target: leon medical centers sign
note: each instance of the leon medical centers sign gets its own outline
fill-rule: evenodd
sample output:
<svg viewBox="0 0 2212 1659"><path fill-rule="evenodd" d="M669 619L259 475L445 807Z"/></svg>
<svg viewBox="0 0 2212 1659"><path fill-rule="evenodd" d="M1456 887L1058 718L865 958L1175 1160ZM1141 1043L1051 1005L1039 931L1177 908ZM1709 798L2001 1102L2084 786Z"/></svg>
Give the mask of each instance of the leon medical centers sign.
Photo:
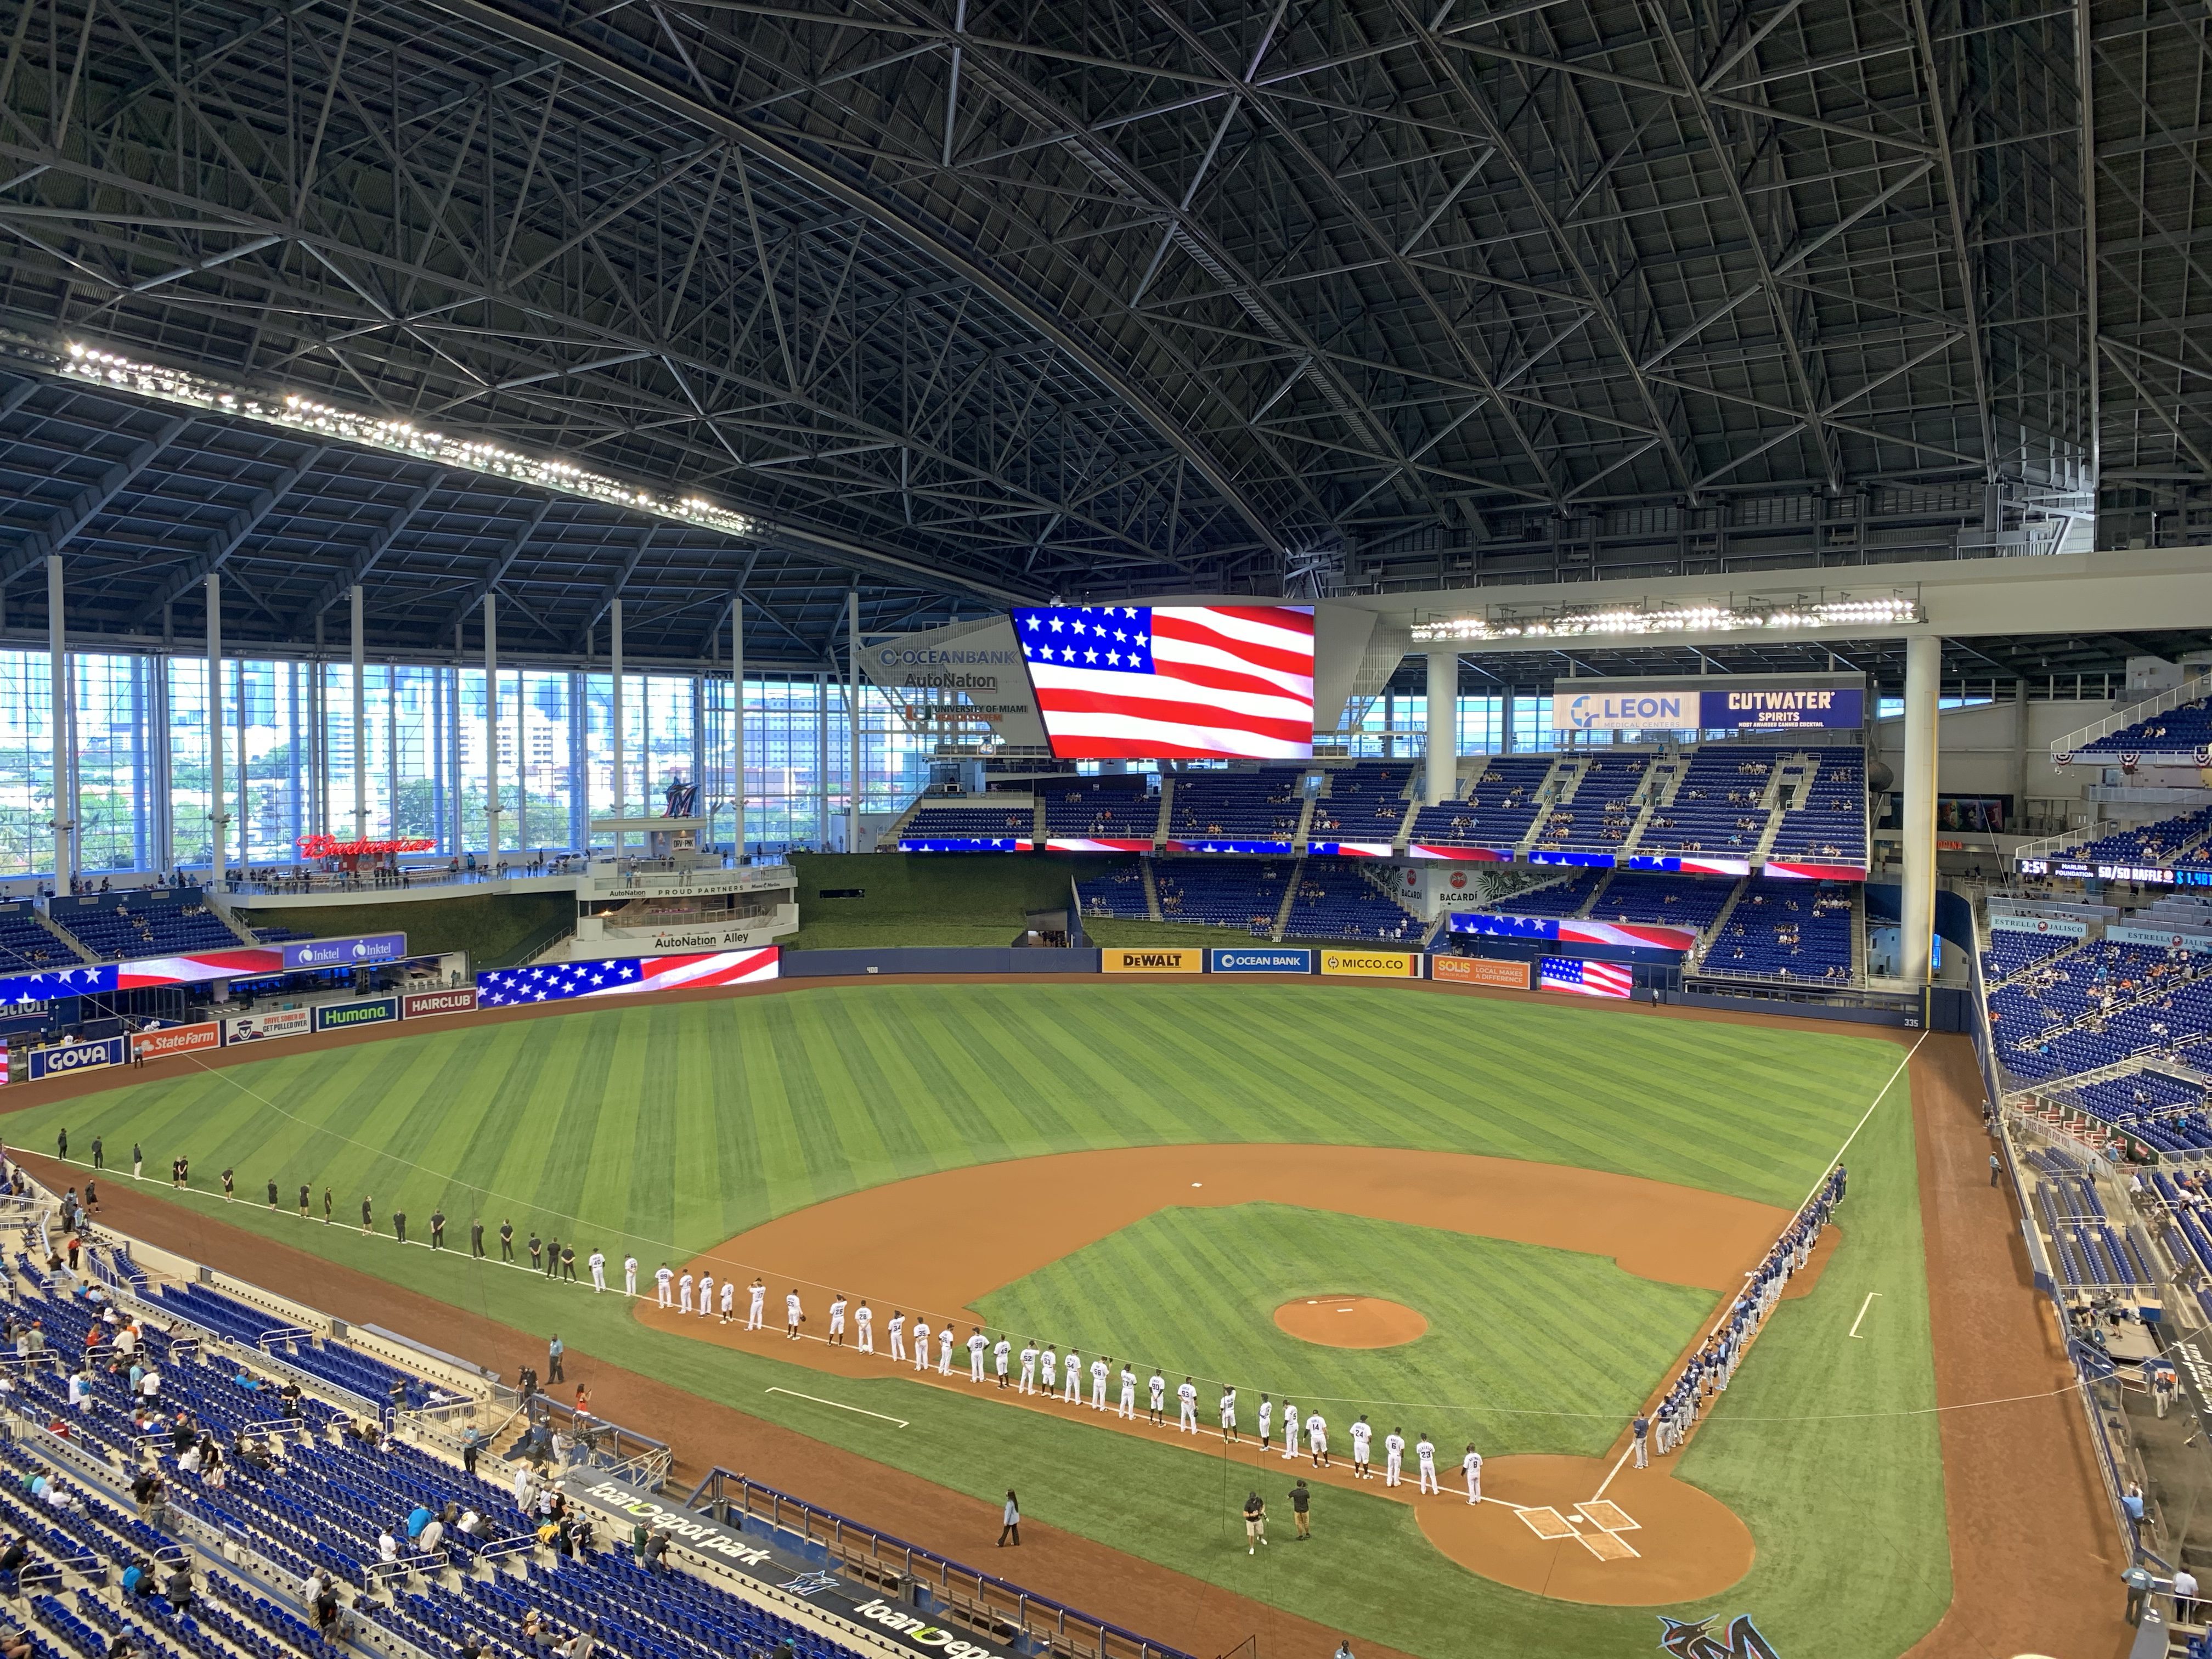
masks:
<svg viewBox="0 0 2212 1659"><path fill-rule="evenodd" d="M1555 681L1553 702L1553 727L1560 732L1731 732L1861 729L1867 720L1866 692L1863 676L1729 676L1723 690L1692 678L1652 681Z"/></svg>

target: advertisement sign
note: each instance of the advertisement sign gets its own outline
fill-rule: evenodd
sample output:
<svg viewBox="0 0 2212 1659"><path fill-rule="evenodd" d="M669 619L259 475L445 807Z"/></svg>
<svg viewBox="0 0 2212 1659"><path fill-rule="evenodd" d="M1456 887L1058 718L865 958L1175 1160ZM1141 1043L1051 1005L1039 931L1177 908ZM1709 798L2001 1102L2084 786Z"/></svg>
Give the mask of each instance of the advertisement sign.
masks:
<svg viewBox="0 0 2212 1659"><path fill-rule="evenodd" d="M223 1042L228 1044L305 1035L313 1029L312 1011L301 1008L232 1017L223 1021Z"/></svg>
<svg viewBox="0 0 2212 1659"><path fill-rule="evenodd" d="M281 965L287 969L336 967L398 961L406 955L404 933L392 933L381 935L289 942L282 946Z"/></svg>
<svg viewBox="0 0 2212 1659"><path fill-rule="evenodd" d="M1429 977L1436 981L1482 985L1524 991L1530 989L1530 964L1527 962L1442 955L1430 958Z"/></svg>
<svg viewBox="0 0 2212 1659"><path fill-rule="evenodd" d="M1203 971L1207 952L1200 947L1177 949L1103 949L1101 955L1101 972L1112 974L1198 974Z"/></svg>
<svg viewBox="0 0 2212 1659"><path fill-rule="evenodd" d="M1587 693L1562 697L1555 689L1553 705L1556 727L1560 730L1594 731L1683 731L1699 727L1699 693L1692 691Z"/></svg>
<svg viewBox="0 0 2212 1659"><path fill-rule="evenodd" d="M1313 951L1309 949L1288 947L1255 947L1250 948L1213 949L1207 952L1209 971L1216 973L1287 973L1304 975L1313 972Z"/></svg>
<svg viewBox="0 0 2212 1659"><path fill-rule="evenodd" d="M963 623L886 640L859 653L860 667L869 682L884 691L908 728L947 740L995 738L1005 744L1043 749L1048 740L1010 617L1000 616L978 623Z"/></svg>
<svg viewBox="0 0 2212 1659"><path fill-rule="evenodd" d="M406 1019L473 1011L478 1006L477 991L472 987L407 994L402 998L402 1015Z"/></svg>
<svg viewBox="0 0 2212 1659"><path fill-rule="evenodd" d="M63 998L116 990L118 969L111 963L70 967L0 977L0 1006L44 1004Z"/></svg>
<svg viewBox="0 0 2212 1659"><path fill-rule="evenodd" d="M1321 952L1320 971L1322 975L1419 979L1422 975L1424 957L1420 952L1326 949Z"/></svg>
<svg viewBox="0 0 2212 1659"><path fill-rule="evenodd" d="M136 1058L155 1059L174 1054L222 1047L221 1027L212 1021L138 1032L132 1038L133 1054Z"/></svg>
<svg viewBox="0 0 2212 1659"><path fill-rule="evenodd" d="M2201 953L2212 952L2212 937L2201 933L2172 932L2141 927L2114 925L2107 927L2105 936L2107 940L2142 945L2169 950Z"/></svg>
<svg viewBox="0 0 2212 1659"><path fill-rule="evenodd" d="M28 1056L28 1076L31 1080L124 1064L128 1058L126 1038L118 1036L94 1042L58 1045L31 1051Z"/></svg>
<svg viewBox="0 0 2212 1659"><path fill-rule="evenodd" d="M394 995L343 1003L319 1005L313 1010L316 1032L354 1028L398 1020L400 1017L399 998Z"/></svg>
<svg viewBox="0 0 2212 1659"><path fill-rule="evenodd" d="M2088 925L2085 921L1992 912L1988 918L1988 926L1992 932L2021 932L2080 939L2087 937Z"/></svg>
<svg viewBox="0 0 2212 1659"><path fill-rule="evenodd" d="M1860 689L1765 687L1730 690L1706 690L1698 694L1699 714L1693 723L1699 730L1858 729L1864 726L1864 692Z"/></svg>

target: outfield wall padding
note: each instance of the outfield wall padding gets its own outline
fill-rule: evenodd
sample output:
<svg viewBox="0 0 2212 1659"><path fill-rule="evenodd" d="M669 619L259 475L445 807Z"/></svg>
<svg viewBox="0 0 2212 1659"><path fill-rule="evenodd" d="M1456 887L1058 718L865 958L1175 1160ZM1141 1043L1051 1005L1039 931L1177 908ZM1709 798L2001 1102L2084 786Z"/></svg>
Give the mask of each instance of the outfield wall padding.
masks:
<svg viewBox="0 0 2212 1659"><path fill-rule="evenodd" d="M784 951L781 959L781 975L786 978L869 975L1097 974L1102 953L1098 948L1018 948L1008 947L905 947Z"/></svg>

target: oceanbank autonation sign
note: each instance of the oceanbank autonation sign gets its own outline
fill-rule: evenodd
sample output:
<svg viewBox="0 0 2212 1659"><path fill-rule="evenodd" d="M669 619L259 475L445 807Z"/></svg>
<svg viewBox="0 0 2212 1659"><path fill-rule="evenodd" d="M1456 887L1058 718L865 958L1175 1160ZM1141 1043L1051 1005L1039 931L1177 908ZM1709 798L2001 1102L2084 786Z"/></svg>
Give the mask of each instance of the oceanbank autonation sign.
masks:
<svg viewBox="0 0 2212 1659"><path fill-rule="evenodd" d="M1568 682L1555 682L1553 703L1555 729L1561 731L1747 731L1803 729L1858 729L1864 725L1864 691L1857 687L1745 684L1739 678L1734 689L1641 688L1622 684L1589 692L1570 692Z"/></svg>

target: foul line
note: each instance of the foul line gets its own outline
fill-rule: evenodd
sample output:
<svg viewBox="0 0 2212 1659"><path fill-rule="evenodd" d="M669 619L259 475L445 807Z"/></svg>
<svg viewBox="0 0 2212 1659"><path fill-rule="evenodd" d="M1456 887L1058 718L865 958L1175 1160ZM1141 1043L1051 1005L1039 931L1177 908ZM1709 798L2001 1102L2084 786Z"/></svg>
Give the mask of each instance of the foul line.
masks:
<svg viewBox="0 0 2212 1659"><path fill-rule="evenodd" d="M1879 1292L1869 1292L1863 1303L1862 1307L1848 1334L1850 1338L1862 1340L1859 1327L1870 1306L1870 1302L1883 1294Z"/></svg>
<svg viewBox="0 0 2212 1659"><path fill-rule="evenodd" d="M909 1425L908 1421L828 1399L806 1395L779 1387L770 1387L763 1391L770 1395L784 1395L890 1422L902 1429Z"/></svg>

